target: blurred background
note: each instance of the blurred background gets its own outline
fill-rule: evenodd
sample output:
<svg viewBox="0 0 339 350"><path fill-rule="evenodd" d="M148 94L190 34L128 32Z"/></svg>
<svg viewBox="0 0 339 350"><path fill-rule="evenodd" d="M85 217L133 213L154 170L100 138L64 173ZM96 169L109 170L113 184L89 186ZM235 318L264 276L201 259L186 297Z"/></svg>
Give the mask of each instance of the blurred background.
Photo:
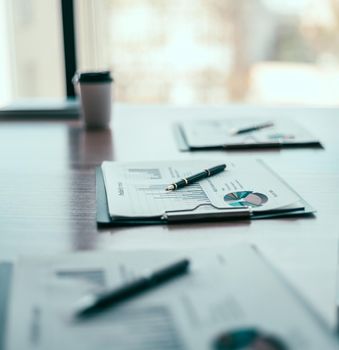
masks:
<svg viewBox="0 0 339 350"><path fill-rule="evenodd" d="M76 0L75 5L77 51L78 68L82 70L112 69L115 79L115 100L126 103L161 103L182 105L200 104L247 103L290 105L339 105L339 0L107 0ZM0 0L0 103L20 98L41 97L65 97L62 30L60 0Z"/></svg>

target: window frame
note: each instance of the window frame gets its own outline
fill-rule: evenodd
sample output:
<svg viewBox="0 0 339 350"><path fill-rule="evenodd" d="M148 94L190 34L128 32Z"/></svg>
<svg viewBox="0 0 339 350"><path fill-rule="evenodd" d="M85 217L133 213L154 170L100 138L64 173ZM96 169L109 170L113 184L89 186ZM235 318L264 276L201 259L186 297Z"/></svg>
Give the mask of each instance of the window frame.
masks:
<svg viewBox="0 0 339 350"><path fill-rule="evenodd" d="M67 98L75 98L76 96L74 86L72 82L72 78L77 69L76 54L76 40L75 33L74 0L61 0L61 8L62 24L63 34L64 56L65 74L65 78L66 94Z"/></svg>

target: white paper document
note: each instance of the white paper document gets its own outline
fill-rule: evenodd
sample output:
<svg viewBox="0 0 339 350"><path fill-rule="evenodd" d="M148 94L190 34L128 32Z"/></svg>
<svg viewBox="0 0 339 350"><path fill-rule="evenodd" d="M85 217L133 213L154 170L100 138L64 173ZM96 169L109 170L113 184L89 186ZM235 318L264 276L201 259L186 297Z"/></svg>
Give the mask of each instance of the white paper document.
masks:
<svg viewBox="0 0 339 350"><path fill-rule="evenodd" d="M108 205L109 214L113 218L145 218L160 217L169 212L194 210L199 207L203 207L207 210L217 211L223 209L235 209L247 208L254 212L261 212L273 210L281 210L301 206L299 196L284 183L262 162L258 160L242 159L223 161L192 161L140 162L104 162L102 166ZM203 170L224 163L226 164L226 169L220 173L175 191L165 191L167 186L183 178L197 173Z"/></svg>
<svg viewBox="0 0 339 350"><path fill-rule="evenodd" d="M62 256L56 258L24 259L15 266L8 317L6 350L81 350L103 349L138 350L219 349L217 345L220 338L231 333L251 329L274 338L285 345L284 349L295 350L326 350L339 349L335 338L324 325L259 254L251 247L245 245L230 248L219 254L213 253L119 252L84 253ZM73 316L74 304L84 295L104 289L116 287L149 270L156 270L183 257L190 257L191 267L188 273L85 320L76 320Z"/></svg>
<svg viewBox="0 0 339 350"><path fill-rule="evenodd" d="M318 140L305 129L295 122L290 120L283 119L275 120L272 126L244 133L235 134L234 131L243 129L267 123L270 120L257 118L250 118L244 119L240 118L234 119L230 118L224 119L189 121L180 123L180 128L183 135L188 146L192 148L202 148L238 145L283 144L320 144Z"/></svg>

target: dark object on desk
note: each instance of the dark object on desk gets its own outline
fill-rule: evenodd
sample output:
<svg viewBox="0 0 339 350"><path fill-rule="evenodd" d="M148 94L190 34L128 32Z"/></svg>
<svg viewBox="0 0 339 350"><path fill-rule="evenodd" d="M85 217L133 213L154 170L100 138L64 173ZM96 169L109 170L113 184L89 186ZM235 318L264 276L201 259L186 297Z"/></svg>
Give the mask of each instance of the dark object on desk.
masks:
<svg viewBox="0 0 339 350"><path fill-rule="evenodd" d="M182 151L217 150L240 150L263 149L297 148L304 147L322 147L320 141L299 125L296 122L284 119L275 120L271 127L259 127L260 120L254 119L241 119L198 120L193 120L186 122L178 123L174 125L174 134L177 142L178 148ZM229 134L232 129L238 130L237 133ZM266 121L262 121L263 125L268 125ZM250 128L249 125L253 125L254 121L256 125Z"/></svg>
<svg viewBox="0 0 339 350"><path fill-rule="evenodd" d="M0 109L0 118L8 119L15 118L20 118L24 119L28 118L41 119L57 118L74 119L78 118L80 113L79 101L75 98L65 99L39 99L34 98L28 99L17 100L1 108Z"/></svg>
<svg viewBox="0 0 339 350"><path fill-rule="evenodd" d="M148 290L156 287L174 278L187 272L190 263L188 259L184 259L152 273L148 276L139 278L119 288L96 295L85 296L83 300L81 300L75 314L77 318L82 318L91 316L117 304Z"/></svg>
<svg viewBox="0 0 339 350"><path fill-rule="evenodd" d="M223 333L218 336L214 343L214 350L243 350L247 349L252 350L288 350L288 348L282 340L277 337L273 335L266 335L254 328L246 328L242 329L239 329Z"/></svg>
<svg viewBox="0 0 339 350"><path fill-rule="evenodd" d="M170 185L166 188L166 191L170 191L179 189L188 185L196 182L201 180L219 173L225 170L226 166L225 164L221 164L211 168L203 170L203 171L197 174L190 176Z"/></svg>

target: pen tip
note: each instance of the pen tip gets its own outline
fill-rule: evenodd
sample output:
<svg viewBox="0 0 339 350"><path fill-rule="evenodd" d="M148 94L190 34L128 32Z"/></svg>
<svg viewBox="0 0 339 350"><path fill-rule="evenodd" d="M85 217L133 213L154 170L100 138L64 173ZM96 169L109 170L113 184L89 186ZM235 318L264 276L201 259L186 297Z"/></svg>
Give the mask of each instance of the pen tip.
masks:
<svg viewBox="0 0 339 350"><path fill-rule="evenodd" d="M173 187L175 186L171 185L167 187L166 186L166 191L171 191L175 188Z"/></svg>

